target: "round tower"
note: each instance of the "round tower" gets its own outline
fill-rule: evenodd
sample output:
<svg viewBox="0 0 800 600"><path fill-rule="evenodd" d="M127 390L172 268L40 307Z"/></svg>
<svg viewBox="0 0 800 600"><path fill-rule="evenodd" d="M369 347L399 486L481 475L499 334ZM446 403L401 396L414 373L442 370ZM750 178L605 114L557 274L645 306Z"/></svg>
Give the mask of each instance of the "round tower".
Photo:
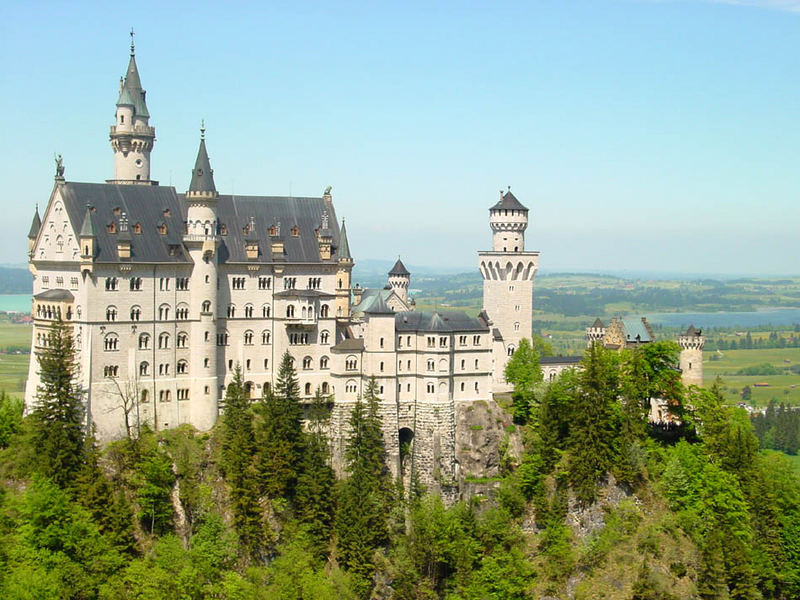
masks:
<svg viewBox="0 0 800 600"><path fill-rule="evenodd" d="M205 129L201 126L201 139L195 166L192 172L190 187L185 196L187 207L187 226L184 243L194 264L189 284L190 294L190 316L192 320L190 341L191 353L190 373L192 382L190 395L191 409L191 423L200 430L210 429L217 420L219 391L217 373L216 330L218 258L217 249L219 245L217 214L218 193L215 186L205 143Z"/></svg>
<svg viewBox="0 0 800 600"><path fill-rule="evenodd" d="M115 124L110 127L110 141L114 156L114 176L108 183L152 185L158 183L150 180L150 156L155 140L155 128L149 125L149 114L146 104L146 92L142 88L135 57L135 50L133 40L133 31L131 31L130 59L125 77L120 79L119 97L116 106Z"/></svg>
<svg viewBox="0 0 800 600"><path fill-rule="evenodd" d="M703 358L702 353L704 345L705 339L702 335L702 331L690 325L686 332L680 335L678 341L681 348L680 357L680 367L682 374L682 380L685 386L693 385L703 386Z"/></svg>
<svg viewBox="0 0 800 600"><path fill-rule="evenodd" d="M410 283L411 274L405 267L398 256L398 260L388 274L388 286L401 298L404 303L408 303L408 291Z"/></svg>
<svg viewBox="0 0 800 600"><path fill-rule="evenodd" d="M504 194L501 190L499 201L491 208L489 221L493 234L493 251L498 252L524 252L524 235L528 225L528 209L518 201L510 190Z"/></svg>

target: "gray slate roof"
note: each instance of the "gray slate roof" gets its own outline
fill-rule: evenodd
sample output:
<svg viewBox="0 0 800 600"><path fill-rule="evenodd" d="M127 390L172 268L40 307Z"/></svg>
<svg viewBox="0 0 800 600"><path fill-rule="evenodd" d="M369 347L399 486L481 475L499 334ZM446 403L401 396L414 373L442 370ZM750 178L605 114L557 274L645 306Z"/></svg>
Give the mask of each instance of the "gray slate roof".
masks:
<svg viewBox="0 0 800 600"><path fill-rule="evenodd" d="M626 341L632 342L637 341L641 343L653 342L651 334L644 322L640 319L633 319L623 318L622 321L626 336Z"/></svg>
<svg viewBox="0 0 800 600"><path fill-rule="evenodd" d="M211 168L204 138L201 138L195 165L192 173L189 191L200 192L216 192L216 189L213 177L213 171Z"/></svg>
<svg viewBox="0 0 800 600"><path fill-rule="evenodd" d="M510 190L503 194L501 198L490 210L505 209L513 209L517 210L528 211L528 208L521 204L513 194L512 194Z"/></svg>
<svg viewBox="0 0 800 600"><path fill-rule="evenodd" d="M697 329L692 325L691 324L683 335L686 336L692 337L697 336L701 336L702 334L702 330Z"/></svg>
<svg viewBox="0 0 800 600"><path fill-rule="evenodd" d="M41 227L41 221L38 210L38 205L37 207L31 225L28 235L28 239L34 239L37 237Z"/></svg>
<svg viewBox="0 0 800 600"><path fill-rule="evenodd" d="M74 296L70 291L62 289L49 289L34 296L35 299L40 300L63 301L63 300L70 301L74 300Z"/></svg>
<svg viewBox="0 0 800 600"><path fill-rule="evenodd" d="M335 346L331 347L331 351L336 352L342 352L363 351L365 347L363 338L348 338L343 340Z"/></svg>
<svg viewBox="0 0 800 600"><path fill-rule="evenodd" d="M399 257L395 264L389 272L388 275L393 275L406 276L411 274L406 268Z"/></svg>
<svg viewBox="0 0 800 600"><path fill-rule="evenodd" d="M364 314L375 315L387 315L394 314L394 312L387 304L383 294L376 294L374 297L375 299L368 308L364 310Z"/></svg>
<svg viewBox="0 0 800 600"><path fill-rule="evenodd" d="M341 227L339 249L338 247L337 257L343 259L352 259L350 251L347 237L345 223L343 219ZM335 223L336 221L335 216L333 219Z"/></svg>
<svg viewBox="0 0 800 600"><path fill-rule="evenodd" d="M134 114L146 118L150 117L145 100L146 93L142 88L134 53L132 50L130 57L129 63L124 82L117 102L117 106L124 105L134 106Z"/></svg>
<svg viewBox="0 0 800 600"><path fill-rule="evenodd" d="M605 327L602 321L601 321L598 316L592 325L592 328L601 328L601 329Z"/></svg>
<svg viewBox="0 0 800 600"><path fill-rule="evenodd" d="M470 331L481 332L488 332L488 328L481 323L477 318L469 317L466 313L459 311L430 312L426 311L415 311L411 312L395 313L395 325L396 331L448 332Z"/></svg>

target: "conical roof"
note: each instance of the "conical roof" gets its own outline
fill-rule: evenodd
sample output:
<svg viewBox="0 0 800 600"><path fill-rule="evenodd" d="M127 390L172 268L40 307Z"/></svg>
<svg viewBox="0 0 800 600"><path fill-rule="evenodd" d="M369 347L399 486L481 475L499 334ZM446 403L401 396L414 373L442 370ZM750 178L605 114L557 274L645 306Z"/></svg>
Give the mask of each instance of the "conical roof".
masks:
<svg viewBox="0 0 800 600"><path fill-rule="evenodd" d="M592 326L594 328L603 328L605 327L602 321L601 321L598 316Z"/></svg>
<svg viewBox="0 0 800 600"><path fill-rule="evenodd" d="M528 208L521 204L518 199L514 196L510 190L503 194L501 194L501 198L490 210L503 209L511 209L528 211Z"/></svg>
<svg viewBox="0 0 800 600"><path fill-rule="evenodd" d="M698 336L702 335L702 331L695 328L692 323L692 326L691 324L683 335L686 336Z"/></svg>
<svg viewBox="0 0 800 600"><path fill-rule="evenodd" d="M89 237L95 237L95 230L92 221L91 208L87 205L85 214L82 226L79 235L80 238Z"/></svg>
<svg viewBox="0 0 800 600"><path fill-rule="evenodd" d="M41 228L41 220L38 211L38 207L37 205L35 212L31 225L28 236L29 239L35 239L38 235Z"/></svg>
<svg viewBox="0 0 800 600"><path fill-rule="evenodd" d="M117 104L117 106L126 105L134 107L134 114L141 117L148 118L150 117L145 100L146 93L142 87L134 52L132 48L128 67L124 81Z"/></svg>
<svg viewBox="0 0 800 600"><path fill-rule="evenodd" d="M190 192L217 192L214 182L213 174L207 152L203 133L201 139L194 169L192 171L192 176L189 189Z"/></svg>
<svg viewBox="0 0 800 600"><path fill-rule="evenodd" d="M340 231L340 238L338 250L338 259L352 259L350 252L347 236L345 224L343 219L342 224Z"/></svg>
<svg viewBox="0 0 800 600"><path fill-rule="evenodd" d="M407 276L411 274L406 268L399 257L395 264L389 272L388 274L390 275Z"/></svg>

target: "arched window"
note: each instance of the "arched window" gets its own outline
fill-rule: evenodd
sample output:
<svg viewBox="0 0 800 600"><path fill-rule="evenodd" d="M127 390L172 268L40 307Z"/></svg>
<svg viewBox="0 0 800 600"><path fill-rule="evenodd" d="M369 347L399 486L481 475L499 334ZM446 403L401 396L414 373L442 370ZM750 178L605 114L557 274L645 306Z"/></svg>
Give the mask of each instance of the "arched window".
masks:
<svg viewBox="0 0 800 600"><path fill-rule="evenodd" d="M159 335L158 342L158 349L165 349L169 348L169 339L170 337L168 333L163 332Z"/></svg>
<svg viewBox="0 0 800 600"><path fill-rule="evenodd" d="M149 363L145 361L144 361L140 363L139 368L139 376L145 376L149 375Z"/></svg>
<svg viewBox="0 0 800 600"><path fill-rule="evenodd" d="M320 343L326 346L329 342L329 332L327 331L322 331L320 335Z"/></svg>
<svg viewBox="0 0 800 600"><path fill-rule="evenodd" d="M465 384L466 383L462 382L460 384L460 391L463 392L465 391Z"/></svg>
<svg viewBox="0 0 800 600"><path fill-rule="evenodd" d="M320 317L323 318L327 318L329 315L329 307L327 304L323 304L321 307L320 313Z"/></svg>
<svg viewBox="0 0 800 600"><path fill-rule="evenodd" d="M329 360L327 356L323 356L320 360L320 369L328 369L329 367Z"/></svg>
<svg viewBox="0 0 800 600"><path fill-rule="evenodd" d="M116 333L108 333L104 339L104 350L109 351L114 351L118 350L119 339Z"/></svg>
<svg viewBox="0 0 800 600"><path fill-rule="evenodd" d="M306 356L305 358L304 356L302 363L302 369L307 370L311 369L312 362L312 358L310 356Z"/></svg>
<svg viewBox="0 0 800 600"><path fill-rule="evenodd" d="M176 345L177 348L186 348L188 344L188 334L185 332L180 332L177 334Z"/></svg>
<svg viewBox="0 0 800 600"><path fill-rule="evenodd" d="M512 356L513 355L515 350L514 346L509 346L507 350L507 354L508 356Z"/></svg>
<svg viewBox="0 0 800 600"><path fill-rule="evenodd" d="M265 330L263 330L261 335L262 345L266 345L270 344L271 339L270 332Z"/></svg>
<svg viewBox="0 0 800 600"><path fill-rule="evenodd" d="M246 304L245 307L245 318L252 318L253 314L253 308L252 304Z"/></svg>
<svg viewBox="0 0 800 600"><path fill-rule="evenodd" d="M247 345L252 345L253 343L253 331L249 330L247 330L244 334L244 344Z"/></svg>
<svg viewBox="0 0 800 600"><path fill-rule="evenodd" d="M286 309L286 317L289 318L293 318L295 313L295 309L294 305L288 305Z"/></svg>
<svg viewBox="0 0 800 600"><path fill-rule="evenodd" d="M149 402L149 394L148 390L145 389L141 391L140 399L141 398L141 403L145 403Z"/></svg>
<svg viewBox="0 0 800 600"><path fill-rule="evenodd" d="M346 358L345 364L346 370L357 370L358 366L358 362L356 357L351 355Z"/></svg>
<svg viewBox="0 0 800 600"><path fill-rule="evenodd" d="M304 391L306 396L310 396L311 394L311 383L307 383L306 382Z"/></svg>
<svg viewBox="0 0 800 600"><path fill-rule="evenodd" d="M150 345L150 336L146 333L141 333L138 339L138 346L140 350L149 349Z"/></svg>
<svg viewBox="0 0 800 600"><path fill-rule="evenodd" d="M131 307L130 313L130 317L131 321L140 321L141 309L139 306L135 305Z"/></svg>
<svg viewBox="0 0 800 600"><path fill-rule="evenodd" d="M141 277L131 277L129 281L130 291L139 291L141 288Z"/></svg>
<svg viewBox="0 0 800 600"><path fill-rule="evenodd" d="M187 361L182 359L177 362L176 368L176 372L179 374L187 374L188 372L188 363Z"/></svg>
<svg viewBox="0 0 800 600"><path fill-rule="evenodd" d="M350 379L352 380L348 380L345 386L345 391L349 393L355 393L357 390L357 385L355 381L355 380Z"/></svg>
<svg viewBox="0 0 800 600"><path fill-rule="evenodd" d="M231 303L227 307L227 317L230 318L235 318L235 305Z"/></svg>
<svg viewBox="0 0 800 600"><path fill-rule="evenodd" d="M202 303L202 312L205 313L210 313L211 311L211 302L207 300Z"/></svg>
<svg viewBox="0 0 800 600"><path fill-rule="evenodd" d="M159 307L159 320L165 321L164 320L169 320L169 315L170 309L168 305L164 304Z"/></svg>
<svg viewBox="0 0 800 600"><path fill-rule="evenodd" d="M111 322L116 321L117 315L117 308L114 306L108 306L106 310L106 320Z"/></svg>
<svg viewBox="0 0 800 600"><path fill-rule="evenodd" d="M176 320L187 320L189 316L189 308L187 304L183 303L177 306L176 311Z"/></svg>
<svg viewBox="0 0 800 600"><path fill-rule="evenodd" d="M271 317L271 308L268 304L264 304L262 307L262 317L267 318Z"/></svg>
<svg viewBox="0 0 800 600"><path fill-rule="evenodd" d="M435 369L435 361L432 359L428 359L427 362L427 370L430 371L434 371Z"/></svg>
<svg viewBox="0 0 800 600"><path fill-rule="evenodd" d="M519 322L515 322L514 325L514 329L515 331L519 331L520 327L520 323Z"/></svg>
<svg viewBox="0 0 800 600"><path fill-rule="evenodd" d="M434 393L435 390L434 385L433 383L427 383L426 388L427 393L431 394Z"/></svg>
<svg viewBox="0 0 800 600"><path fill-rule="evenodd" d="M322 395L323 394L329 394L329 386L328 382L323 382L321 388Z"/></svg>

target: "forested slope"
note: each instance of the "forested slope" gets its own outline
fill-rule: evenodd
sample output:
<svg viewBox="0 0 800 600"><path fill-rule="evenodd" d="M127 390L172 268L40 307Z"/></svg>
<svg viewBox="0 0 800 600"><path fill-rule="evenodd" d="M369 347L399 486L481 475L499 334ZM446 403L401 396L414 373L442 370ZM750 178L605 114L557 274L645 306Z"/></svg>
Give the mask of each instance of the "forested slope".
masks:
<svg viewBox="0 0 800 600"><path fill-rule="evenodd" d="M592 347L586 354L583 371L566 374L549 386L536 379L536 352L521 353L510 375L516 384L513 414L526 439L524 455L504 460L502 482L487 484L486 492L449 507L414 483L405 491L390 479L383 460L383 445L375 391L372 385L351 416L345 476L337 481L331 468L325 431L330 399L317 396L304 427L293 365L286 357L273 395L251 404L239 377L227 388L226 413L213 431L200 434L187 428L155 433L133 424L130 437L101 449L84 433L68 334L56 328L44 363L40 407L23 420L19 404L4 396L0 402L0 598L206 598L225 599L280 598L512 599L519 598L741 598L800 598L800 481L778 453L762 454L747 415L723 405L717 388L684 390L674 368L677 346L661 342L636 352L615 353ZM653 394L666 398L684 425L653 429L646 422L645 401Z"/></svg>

